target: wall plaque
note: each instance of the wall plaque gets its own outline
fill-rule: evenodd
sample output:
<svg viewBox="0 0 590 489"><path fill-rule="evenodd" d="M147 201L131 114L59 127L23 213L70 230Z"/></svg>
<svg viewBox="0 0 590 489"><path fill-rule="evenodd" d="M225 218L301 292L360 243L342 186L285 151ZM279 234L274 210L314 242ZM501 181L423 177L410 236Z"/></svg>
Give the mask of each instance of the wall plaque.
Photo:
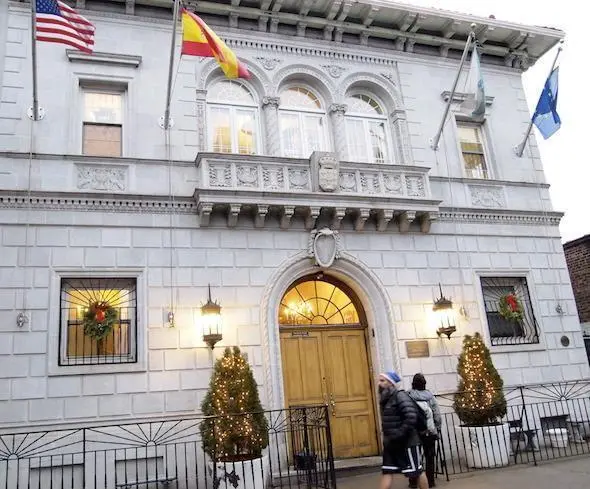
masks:
<svg viewBox="0 0 590 489"><path fill-rule="evenodd" d="M429 345L427 340L419 340L415 341L406 341L406 350L408 358L414 358L429 357Z"/></svg>
<svg viewBox="0 0 590 489"><path fill-rule="evenodd" d="M305 337L309 336L309 331L294 331L291 333L292 337Z"/></svg>

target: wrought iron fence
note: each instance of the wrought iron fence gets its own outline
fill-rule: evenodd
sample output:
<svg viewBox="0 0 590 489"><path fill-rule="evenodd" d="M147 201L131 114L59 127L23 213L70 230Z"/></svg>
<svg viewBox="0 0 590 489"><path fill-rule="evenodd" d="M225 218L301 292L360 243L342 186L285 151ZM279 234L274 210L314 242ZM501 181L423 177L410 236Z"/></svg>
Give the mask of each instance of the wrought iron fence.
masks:
<svg viewBox="0 0 590 489"><path fill-rule="evenodd" d="M279 487L336 489L328 410L325 406L268 411L264 413L268 423L269 445L262 457L252 461L214 462L204 453L201 432L202 423L213 418L197 417L112 425L101 425L67 428L59 430L27 431L0 434L0 489L13 489L221 489ZM243 415L236 415L232 422L241 423Z"/></svg>
<svg viewBox="0 0 590 489"><path fill-rule="evenodd" d="M571 456L590 454L590 381L583 381L514 387L504 390L507 403L507 414L498 424L485 427L463 426L452 407L454 394L437 396L443 420L437 450L437 472L447 476L481 469L533 463Z"/></svg>

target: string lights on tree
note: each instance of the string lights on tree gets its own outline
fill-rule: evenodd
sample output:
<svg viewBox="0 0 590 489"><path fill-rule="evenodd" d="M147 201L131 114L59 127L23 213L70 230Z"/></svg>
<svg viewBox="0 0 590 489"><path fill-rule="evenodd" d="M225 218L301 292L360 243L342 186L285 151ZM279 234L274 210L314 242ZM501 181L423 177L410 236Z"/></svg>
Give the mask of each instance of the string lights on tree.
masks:
<svg viewBox="0 0 590 489"><path fill-rule="evenodd" d="M212 417L201 424L201 431L205 452L215 461L230 462L260 458L263 449L268 446L268 424L261 405L257 386L250 366L238 347L225 348L224 355L216 361L209 388L201 407L203 415Z"/></svg>
<svg viewBox="0 0 590 489"><path fill-rule="evenodd" d="M507 406L503 391L503 382L492 362L491 355L480 334L476 332L475 336L465 335L463 342L463 351L459 357L457 370L460 377L458 388L454 398L454 409L462 423L469 426L479 426L493 424L506 415L507 411Z"/></svg>

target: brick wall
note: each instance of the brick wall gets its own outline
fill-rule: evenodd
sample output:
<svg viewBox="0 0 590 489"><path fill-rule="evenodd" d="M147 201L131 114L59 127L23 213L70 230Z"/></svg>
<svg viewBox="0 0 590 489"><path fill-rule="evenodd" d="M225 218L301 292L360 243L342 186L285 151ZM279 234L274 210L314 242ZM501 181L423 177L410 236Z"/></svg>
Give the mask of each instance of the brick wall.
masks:
<svg viewBox="0 0 590 489"><path fill-rule="evenodd" d="M590 234L583 237L565 244L564 248L566 259L579 316L581 323L590 322Z"/></svg>

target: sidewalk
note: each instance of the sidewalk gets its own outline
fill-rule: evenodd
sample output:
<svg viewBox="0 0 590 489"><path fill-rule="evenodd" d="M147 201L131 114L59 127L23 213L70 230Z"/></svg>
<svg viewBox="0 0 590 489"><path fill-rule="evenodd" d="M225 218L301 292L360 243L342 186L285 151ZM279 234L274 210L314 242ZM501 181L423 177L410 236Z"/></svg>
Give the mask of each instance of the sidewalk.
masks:
<svg viewBox="0 0 590 489"><path fill-rule="evenodd" d="M590 457L585 457L547 462L536 466L522 465L512 466L508 468L482 471L452 477L449 483L439 476L437 487L448 489L495 489L506 488L529 489L585 489L590 487ZM379 489L379 473L338 479L337 484L337 489ZM408 486L406 481L397 477L391 489L404 489Z"/></svg>

